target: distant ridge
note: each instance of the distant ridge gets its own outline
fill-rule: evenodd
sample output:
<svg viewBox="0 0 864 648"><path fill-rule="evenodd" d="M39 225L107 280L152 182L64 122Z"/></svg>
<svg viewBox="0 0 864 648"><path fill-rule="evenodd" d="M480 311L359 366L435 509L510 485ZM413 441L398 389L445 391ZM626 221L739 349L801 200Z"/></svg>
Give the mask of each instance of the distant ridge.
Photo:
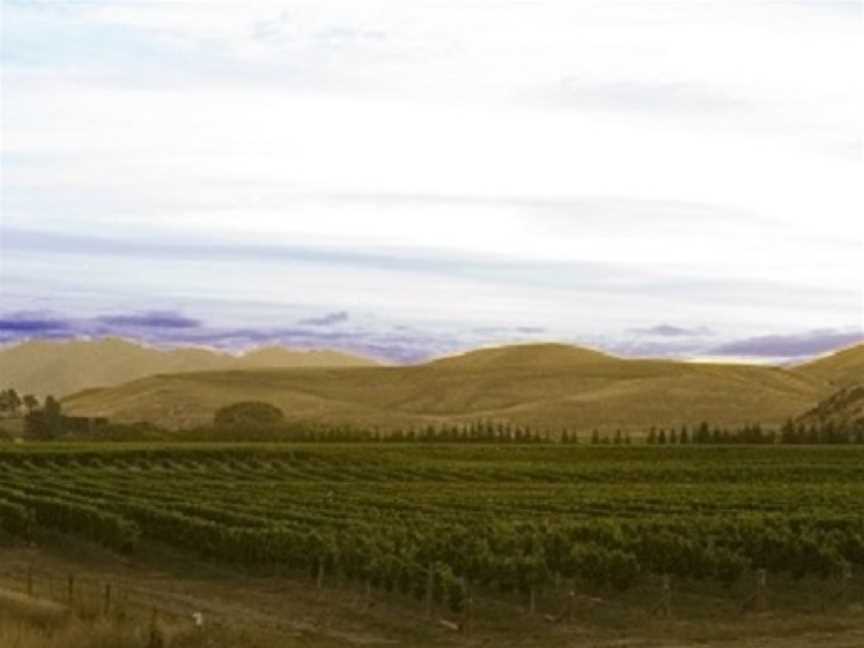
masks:
<svg viewBox="0 0 864 648"><path fill-rule="evenodd" d="M557 344L530 344L483 349L414 366L349 367L338 369L252 369L190 373L153 376L108 389L74 394L64 400L64 409L73 414L109 417L121 421L150 421L175 430L208 423L218 408L239 401L260 400L280 407L289 420L377 427L382 430L483 420L512 422L558 433L564 427L586 433L595 428L643 432L650 426L677 427L708 421L712 424L732 426L757 422L777 424L808 411L833 391L820 379L777 367L619 358L583 348Z"/></svg>
<svg viewBox="0 0 864 648"><path fill-rule="evenodd" d="M806 376L820 380L832 386L839 387L847 387L864 384L864 344L859 344L836 352L824 357L794 367L794 371Z"/></svg>
<svg viewBox="0 0 864 648"><path fill-rule="evenodd" d="M338 368L377 365L375 361L350 354L324 350L300 351L277 347L262 348L238 356L201 348L183 348L164 350L145 346L117 338L107 338L98 340L52 341L32 341L0 349L0 384L3 388L12 387L23 393L31 393L41 396L51 394L60 397L86 389L115 386L152 375L202 371L261 368L312 367Z"/></svg>
<svg viewBox="0 0 864 648"><path fill-rule="evenodd" d="M604 353L577 346L555 343L547 344L525 344L482 349L431 361L428 366L439 368L474 370L485 370L515 368L530 369L558 369L602 362L615 362L619 359Z"/></svg>

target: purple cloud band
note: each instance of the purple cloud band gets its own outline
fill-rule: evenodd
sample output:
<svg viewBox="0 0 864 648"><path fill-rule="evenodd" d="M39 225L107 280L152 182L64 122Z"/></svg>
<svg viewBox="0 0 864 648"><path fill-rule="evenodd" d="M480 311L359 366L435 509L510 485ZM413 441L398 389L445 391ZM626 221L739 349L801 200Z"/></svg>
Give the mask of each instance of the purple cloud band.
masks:
<svg viewBox="0 0 864 648"><path fill-rule="evenodd" d="M807 333L795 335L773 335L753 337L731 342L714 348L710 352L717 355L768 357L803 357L821 354L858 343L864 342L864 331L857 331L841 332L833 330L816 330Z"/></svg>
<svg viewBox="0 0 864 648"><path fill-rule="evenodd" d="M120 327L171 329L181 329L198 328L202 326L202 322L175 313L164 311L152 311L147 313L128 315L111 315L97 318L99 322L109 325Z"/></svg>
<svg viewBox="0 0 864 648"><path fill-rule="evenodd" d="M382 325L374 330L354 322L348 311L337 311L301 320L295 325L257 327L221 327L171 311L146 311L142 312L108 314L90 318L75 318L49 312L23 312L0 314L0 344L11 344L31 339L62 339L119 337L159 346L206 346L230 351L275 345L304 349L331 349L355 353L397 363L412 363L490 343L508 343L521 336L545 334L551 340L557 336L540 327L493 326L459 331L433 332L402 325ZM598 346L626 357L672 357L708 355L796 359L821 354L864 341L864 330L817 330L794 335L768 335L735 340L709 348L698 336L714 334L706 329L662 324L641 330L648 337L625 340L610 339Z"/></svg>

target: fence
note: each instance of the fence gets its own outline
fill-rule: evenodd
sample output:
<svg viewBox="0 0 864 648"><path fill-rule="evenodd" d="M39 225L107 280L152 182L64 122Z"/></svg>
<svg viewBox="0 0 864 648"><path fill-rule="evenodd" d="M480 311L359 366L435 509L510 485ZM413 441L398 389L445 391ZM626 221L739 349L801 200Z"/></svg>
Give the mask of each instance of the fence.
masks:
<svg viewBox="0 0 864 648"><path fill-rule="evenodd" d="M156 620L176 626L196 627L213 626L233 627L237 625L236 615L221 612L191 595L178 591L167 590L172 586L154 585L159 590L132 584L120 578L99 578L73 572L61 573L20 565L0 570L0 587L38 599L59 603L89 617L106 616L135 617L152 622ZM525 613L537 613L550 622L557 623L573 621L580 609L584 611L613 602L578 594L572 584L561 583L553 589L531 594L523 608ZM746 596L737 599L740 613L762 613L772 608L774 595L782 591L773 589L768 570L761 569L754 572L744 585ZM849 567L837 578L824 581L828 589L820 594L822 612L831 607L846 607L859 599L864 592L859 584L853 589L853 572ZM476 603L488 608L492 604L512 605L514 613L517 608L516 601L494 597L480 588L470 587L465 608L457 623L439 619L450 628L465 632L476 624ZM677 583L668 575L661 575L656 585L654 606L645 611L660 617L676 616L675 594L686 594L686 583ZM294 635L304 627L302 623L271 623L263 617L255 623L278 633ZM429 595L418 605L428 617L439 617ZM368 605L373 595L367 586L362 598ZM323 577L320 572L315 579L316 589L322 589Z"/></svg>
<svg viewBox="0 0 864 648"><path fill-rule="evenodd" d="M138 617L152 621L156 619L176 625L188 624L193 627L201 627L206 623L210 625L227 625L228 617L210 609L204 610L196 602L186 601L182 595L175 595L158 592L139 586L133 586L121 579L95 578L72 572L61 574L31 567L0 570L0 586L35 599L46 600L61 604L85 616L93 617L100 616Z"/></svg>

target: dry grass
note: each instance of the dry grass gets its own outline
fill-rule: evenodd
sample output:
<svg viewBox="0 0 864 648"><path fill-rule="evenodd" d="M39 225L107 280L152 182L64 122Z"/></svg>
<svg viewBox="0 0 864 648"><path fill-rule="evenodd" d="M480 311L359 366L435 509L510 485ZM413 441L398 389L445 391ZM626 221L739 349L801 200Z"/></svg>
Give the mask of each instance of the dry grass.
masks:
<svg viewBox="0 0 864 648"><path fill-rule="evenodd" d="M143 633L128 626L106 621L87 623L75 620L71 620L60 626L45 627L18 619L0 619L0 644L5 648L147 648L148 640Z"/></svg>
<svg viewBox="0 0 864 648"><path fill-rule="evenodd" d="M371 360L343 353L328 351L291 351L281 348L262 349L238 357L197 348L160 350L117 339L105 339L90 341L31 341L0 349L0 364L4 371L4 387L13 386L22 393L51 394L62 396L84 389L116 385L154 374L210 370L220 370L265 367L324 367L365 366L377 364Z"/></svg>
<svg viewBox="0 0 864 648"><path fill-rule="evenodd" d="M797 367L793 370L802 375L824 381L834 387L849 387L864 382L864 344L859 344L815 361Z"/></svg>
<svg viewBox="0 0 864 648"><path fill-rule="evenodd" d="M49 628L59 626L67 622L72 615L68 608L50 601L33 599L17 592L0 589L0 617L16 618L30 625L42 628ZM4 647L6 644L0 643Z"/></svg>
<svg viewBox="0 0 864 648"><path fill-rule="evenodd" d="M170 427L208 423L219 406L245 400L260 400L276 404L292 419L388 428L490 419L560 431L563 425L580 431L621 429L639 434L652 425L677 427L704 421L731 426L755 422L778 423L807 411L828 393L823 381L798 372L769 367L688 363L651 360L626 360L561 345L535 345L480 351L422 366L300 370L262 370L209 372L155 376L110 389L79 394L63 401L71 413L108 416L117 420L146 420Z"/></svg>
<svg viewBox="0 0 864 648"><path fill-rule="evenodd" d="M140 620L121 617L99 618L81 618L72 614L47 617L19 607L20 614L5 610L0 613L0 647L5 648L295 648L302 646L289 637L279 637L248 629L216 628L197 630L186 625L180 626L147 623ZM32 600L31 607L40 608L46 603Z"/></svg>

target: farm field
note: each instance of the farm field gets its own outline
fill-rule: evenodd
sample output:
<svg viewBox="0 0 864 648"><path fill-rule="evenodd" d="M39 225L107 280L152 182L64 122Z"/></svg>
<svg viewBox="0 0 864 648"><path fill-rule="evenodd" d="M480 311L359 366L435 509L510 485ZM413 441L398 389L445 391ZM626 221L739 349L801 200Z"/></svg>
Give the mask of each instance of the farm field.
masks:
<svg viewBox="0 0 864 648"><path fill-rule="evenodd" d="M351 593L424 620L441 618L480 637L500 623L501 610L514 610L543 629L614 623L605 617L613 604L642 619L686 617L740 622L748 613L800 619L802 615L836 613L853 626L864 602L860 570L864 563L864 449L852 447L641 447L393 445L51 445L12 446L0 452L0 524L7 534L27 540L49 529L133 560L157 546L257 578L278 578L336 598Z"/></svg>

